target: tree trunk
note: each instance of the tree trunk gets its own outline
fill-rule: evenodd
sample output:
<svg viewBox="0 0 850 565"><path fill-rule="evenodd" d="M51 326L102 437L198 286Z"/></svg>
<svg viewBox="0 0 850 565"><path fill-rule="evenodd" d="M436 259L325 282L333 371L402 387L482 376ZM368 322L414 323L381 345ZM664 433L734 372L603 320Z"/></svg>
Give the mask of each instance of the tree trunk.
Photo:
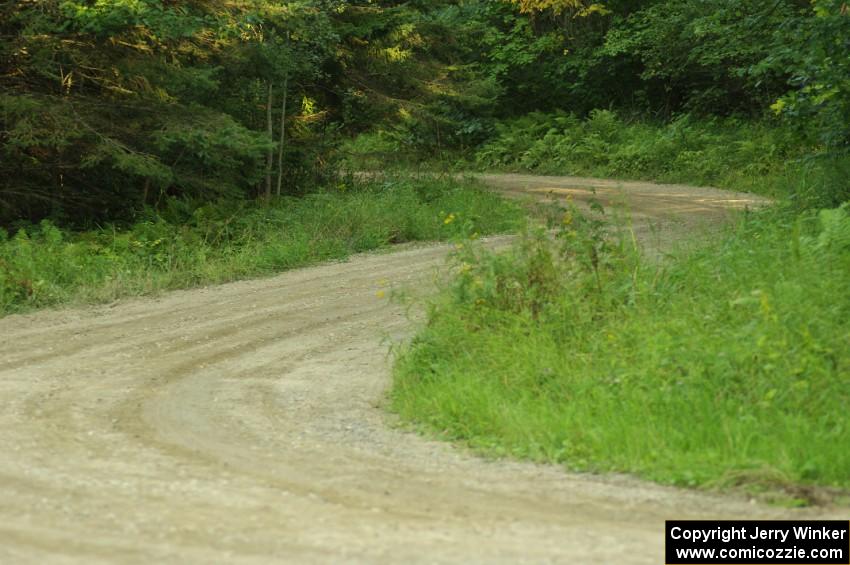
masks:
<svg viewBox="0 0 850 565"><path fill-rule="evenodd" d="M286 137L286 116L288 93L288 89L289 75L287 74L284 81L282 106L281 115L280 138L278 160L278 171L276 191L277 196L281 196L284 162L284 158Z"/></svg>
<svg viewBox="0 0 850 565"><path fill-rule="evenodd" d="M268 150L266 167L265 198L270 200L272 192L272 172L274 156L274 149L271 145ZM272 119L273 93L273 82L269 80L268 85L267 116L267 130L269 141L273 141L273 123Z"/></svg>

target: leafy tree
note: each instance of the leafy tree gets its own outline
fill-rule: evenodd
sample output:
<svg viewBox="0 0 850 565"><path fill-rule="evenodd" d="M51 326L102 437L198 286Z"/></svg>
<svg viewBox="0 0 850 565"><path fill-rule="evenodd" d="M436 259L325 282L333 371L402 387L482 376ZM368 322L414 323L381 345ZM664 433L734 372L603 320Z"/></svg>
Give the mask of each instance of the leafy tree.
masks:
<svg viewBox="0 0 850 565"><path fill-rule="evenodd" d="M844 0L510 0L195 0L186 3L157 0L27 0L0 4L0 225L50 216L68 221L115 220L174 196L204 199L250 197L302 192L331 170L337 138L380 127L399 146L421 155L471 149L488 140L499 120L541 110L586 115L600 107L670 119L678 114L760 116L771 107L833 153L846 151L850 134L850 17Z"/></svg>
<svg viewBox="0 0 850 565"><path fill-rule="evenodd" d="M754 77L750 69L772 53L775 28L796 11L795 0L780 0L771 4L758 0L713 0L702 2L687 0L664 0L617 20L607 36L601 52L605 59L620 58L632 61L639 70L641 97L649 108L667 115L684 110L707 114L726 114L734 112L762 113L765 101L785 90L785 77L783 72L763 72Z"/></svg>
<svg viewBox="0 0 850 565"><path fill-rule="evenodd" d="M831 151L846 152L850 143L850 9L847 2L839 0L813 0L809 9L800 11L777 28L772 52L758 68L762 73L777 69L790 75L791 90L776 100L772 107L776 113L789 117L803 128L815 134Z"/></svg>
<svg viewBox="0 0 850 565"><path fill-rule="evenodd" d="M208 198L249 195L260 182L267 156L276 146L257 118L262 84L279 83L284 74L302 91L312 83L332 50L333 32L324 6L311 2L231 2L202 1L180 4L150 0L49 1L3 4L0 31L5 39L0 48L0 114L2 118L0 202L0 222L65 213L84 218L114 218L141 206L155 203L165 194ZM280 41L286 32L291 40Z"/></svg>

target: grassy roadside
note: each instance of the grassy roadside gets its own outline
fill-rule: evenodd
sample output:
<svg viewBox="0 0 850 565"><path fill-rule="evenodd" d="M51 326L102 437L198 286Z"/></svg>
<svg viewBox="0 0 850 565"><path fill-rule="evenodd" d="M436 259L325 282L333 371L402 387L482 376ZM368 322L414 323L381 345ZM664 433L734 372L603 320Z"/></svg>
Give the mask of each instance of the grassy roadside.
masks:
<svg viewBox="0 0 850 565"><path fill-rule="evenodd" d="M458 253L456 279L431 306L427 325L397 360L391 406L406 420L446 439L459 441L489 454L560 463L577 470L626 472L664 483L692 486L738 486L784 493L785 502L806 503L815 498L809 486L850 488L850 323L850 208L839 210L802 213L772 210L752 215L720 239L701 249L676 255L661 265L642 260L624 239L603 236L603 227L569 212L559 236L554 242L541 231L528 234L514 250L502 256L471 248Z"/></svg>
<svg viewBox="0 0 850 565"><path fill-rule="evenodd" d="M707 185L782 197L783 179L789 170L800 167L802 158L812 149L804 146L793 132L774 123L715 118L698 120L686 115L668 123L657 123L641 120L625 120L611 110L596 110L582 121L569 114L548 114L534 113L497 125L496 135L476 152L475 161L480 166L532 171L548 174L566 174Z"/></svg>
<svg viewBox="0 0 850 565"><path fill-rule="evenodd" d="M408 241L446 240L464 233L492 233L514 230L521 224L522 210L468 181L424 177L417 179L390 179L368 182L349 181L301 199L287 198L264 205L243 201L199 205L177 200L158 212L150 212L133 225L123 228L109 226L92 231L69 233L48 222L21 228L11 235L0 229L0 316L70 302L101 302L123 297L265 275L321 261L346 258L350 254Z"/></svg>
<svg viewBox="0 0 850 565"><path fill-rule="evenodd" d="M625 118L610 110L597 110L584 120L567 113L546 114L537 112L495 124L489 138L481 145L462 154L450 152L440 157L425 154L405 144L403 136L383 131L366 133L344 144L342 150L352 170L380 170L391 154L393 161L408 169L497 171L598 177L710 186L756 193L780 199L793 198L808 205L834 206L850 196L850 189L835 180L850 177L850 159L829 157L822 154L822 147L811 146L790 128L769 120L750 121L733 118L699 119L686 115L667 123Z"/></svg>

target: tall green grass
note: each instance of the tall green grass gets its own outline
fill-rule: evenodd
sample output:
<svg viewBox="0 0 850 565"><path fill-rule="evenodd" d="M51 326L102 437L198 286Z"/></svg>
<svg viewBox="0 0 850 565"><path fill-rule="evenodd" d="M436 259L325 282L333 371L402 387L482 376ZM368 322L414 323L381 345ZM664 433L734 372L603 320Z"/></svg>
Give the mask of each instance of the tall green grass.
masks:
<svg viewBox="0 0 850 565"><path fill-rule="evenodd" d="M21 228L11 235L0 229L0 315L74 301L107 301L120 297L265 275L319 261L346 258L349 254L399 243L423 240L447 240L463 233L490 233L512 230L520 224L522 213L518 208L470 182L424 177L417 179L390 178L365 182L351 180L303 198L285 198L266 204L244 201L200 204L176 199L159 211L150 211L134 225L125 227L110 226L86 232L67 232L48 222ZM445 222L450 213L455 221Z"/></svg>
<svg viewBox="0 0 850 565"><path fill-rule="evenodd" d="M668 122L625 118L610 110L596 110L583 119L567 113L531 113L521 117L494 123L492 134L484 144L465 153L449 151L439 160L429 155L417 154L415 148L406 146L396 133L383 131L367 132L345 143L341 148L346 166L355 170L383 169L390 159L406 169L420 168L434 170L500 170L707 185L762 194L773 197L802 199L809 206L834 206L850 198L850 158L825 152L824 148L813 144L802 134L775 120L756 121L733 118L696 118L687 114Z"/></svg>
<svg viewBox="0 0 850 565"><path fill-rule="evenodd" d="M515 249L502 255L468 248L458 254L455 280L431 306L428 324L398 359L391 405L402 417L448 439L461 441L490 453L560 463L577 470L629 472L660 482L694 486L740 484L780 486L811 485L850 488L850 205L837 209L799 214L772 210L746 216L737 227L703 248L677 254L660 264L642 259L631 246L629 234L604 235L605 226L568 213L555 241L543 231L529 233Z"/></svg>
<svg viewBox="0 0 850 565"><path fill-rule="evenodd" d="M794 165L811 151L794 132L777 124L717 118L697 120L687 115L668 123L623 120L611 110L595 110L585 121L565 113L551 114L534 113L497 125L497 134L476 152L476 162L482 167L528 170L544 173L643 179L667 182L684 182L745 190L776 193L789 165Z"/></svg>

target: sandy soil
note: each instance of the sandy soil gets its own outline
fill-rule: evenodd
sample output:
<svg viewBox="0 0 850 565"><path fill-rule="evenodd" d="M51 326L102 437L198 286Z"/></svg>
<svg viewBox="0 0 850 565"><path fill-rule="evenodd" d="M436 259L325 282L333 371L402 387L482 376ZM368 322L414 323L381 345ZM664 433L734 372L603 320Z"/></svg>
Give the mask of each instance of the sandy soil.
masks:
<svg viewBox="0 0 850 565"><path fill-rule="evenodd" d="M206 563L351 562L662 563L663 521L669 518L832 516L838 511L828 508L791 511L762 506L740 498L670 489L623 477L567 474L558 468L521 463L484 461L454 448L397 429L380 406L389 382L388 343L409 337L415 325L383 293L398 287L425 289L445 262L446 246L419 246L394 253L358 256L347 262L289 272L273 278L181 292L100 307L51 311L0 319L0 563ZM693 226L698 221L716 222L728 209L758 203L752 197L707 189L509 175L484 177L501 190L546 194L550 191L587 199L591 185L606 199L626 193L639 220Z"/></svg>

